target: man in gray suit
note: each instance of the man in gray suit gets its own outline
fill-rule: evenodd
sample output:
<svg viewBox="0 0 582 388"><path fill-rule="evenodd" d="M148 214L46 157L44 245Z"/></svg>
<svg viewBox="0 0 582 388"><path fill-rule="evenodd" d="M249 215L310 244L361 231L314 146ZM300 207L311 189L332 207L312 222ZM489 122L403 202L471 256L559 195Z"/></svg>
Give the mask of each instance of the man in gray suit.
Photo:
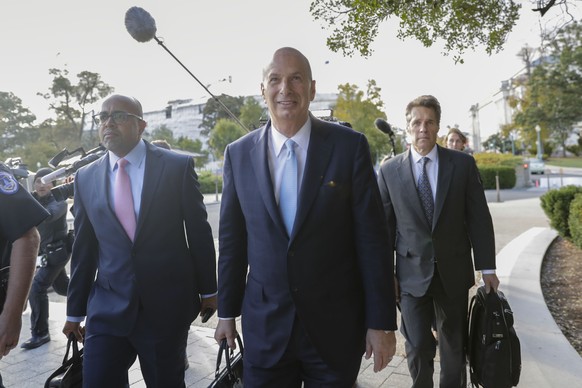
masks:
<svg viewBox="0 0 582 388"><path fill-rule="evenodd" d="M483 279L488 292L498 287L499 281L495 273L495 249L493 225L475 161L472 156L457 151L445 149L436 144L442 110L436 97L424 95L417 98L408 104L406 110L407 130L412 142L410 150L387 161L379 172L379 185L390 233L391 250L396 252L396 284L402 315L401 330L405 338L408 365L415 388L433 387L434 358L436 351L436 342L431 332L431 324L436 316L441 365L440 387L464 387L466 379L465 348L468 290L475 283L472 250L476 269L483 271Z"/></svg>

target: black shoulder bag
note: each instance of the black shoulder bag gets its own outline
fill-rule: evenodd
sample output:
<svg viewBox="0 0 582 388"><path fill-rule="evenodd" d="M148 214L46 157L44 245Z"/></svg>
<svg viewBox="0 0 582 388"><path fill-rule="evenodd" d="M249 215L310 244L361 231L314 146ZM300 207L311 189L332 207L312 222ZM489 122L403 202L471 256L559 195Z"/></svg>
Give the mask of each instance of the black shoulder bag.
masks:
<svg viewBox="0 0 582 388"><path fill-rule="evenodd" d="M67 349L61 366L49 376L45 383L44 388L82 388L83 353L83 349L79 349L77 341L73 333L71 333L68 338ZM69 359L69 352L72 347L72 354Z"/></svg>

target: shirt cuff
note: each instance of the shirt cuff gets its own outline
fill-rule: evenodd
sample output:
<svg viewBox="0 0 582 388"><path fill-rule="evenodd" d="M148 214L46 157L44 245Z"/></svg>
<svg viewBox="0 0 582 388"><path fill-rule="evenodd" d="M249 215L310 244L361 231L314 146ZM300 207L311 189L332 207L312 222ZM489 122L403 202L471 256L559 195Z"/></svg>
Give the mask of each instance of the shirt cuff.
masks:
<svg viewBox="0 0 582 388"><path fill-rule="evenodd" d="M496 272L495 270L491 269L487 269L485 270L481 270L482 275L486 275L495 274Z"/></svg>
<svg viewBox="0 0 582 388"><path fill-rule="evenodd" d="M67 321L74 322L79 322L77 323L84 321L85 317L79 317L67 316Z"/></svg>

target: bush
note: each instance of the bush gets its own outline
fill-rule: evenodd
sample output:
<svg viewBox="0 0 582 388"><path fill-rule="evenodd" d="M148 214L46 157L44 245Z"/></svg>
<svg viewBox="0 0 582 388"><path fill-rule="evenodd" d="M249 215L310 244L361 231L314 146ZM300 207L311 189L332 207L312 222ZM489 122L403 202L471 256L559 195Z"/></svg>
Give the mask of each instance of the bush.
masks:
<svg viewBox="0 0 582 388"><path fill-rule="evenodd" d="M568 223L569 230L571 235L572 241L577 247L582 249L582 193L575 194L575 196L570 205Z"/></svg>
<svg viewBox="0 0 582 388"><path fill-rule="evenodd" d="M499 181L500 189L506 189L513 188L516 183L516 175L514 166L511 167L498 165L499 166L489 165L484 166L480 166L479 171L483 184L484 189L496 189L496 175L499 175Z"/></svg>
<svg viewBox="0 0 582 388"><path fill-rule="evenodd" d="M492 166L500 166L515 167L522 164L523 158L519 156L516 156L509 154L483 153L479 153L474 155L476 162L479 167Z"/></svg>
<svg viewBox="0 0 582 388"><path fill-rule="evenodd" d="M218 180L218 193L222 192L222 177L209 171L202 171L198 173L198 180L200 184L200 190L202 194L212 194L216 192L216 180Z"/></svg>
<svg viewBox="0 0 582 388"><path fill-rule="evenodd" d="M550 220L550 224L558 233L561 237L569 239L571 237L570 230L568 225L570 209L570 205L577 193L582 193L582 187L572 185L568 185L559 189L551 190L544 194L540 198L542 208Z"/></svg>

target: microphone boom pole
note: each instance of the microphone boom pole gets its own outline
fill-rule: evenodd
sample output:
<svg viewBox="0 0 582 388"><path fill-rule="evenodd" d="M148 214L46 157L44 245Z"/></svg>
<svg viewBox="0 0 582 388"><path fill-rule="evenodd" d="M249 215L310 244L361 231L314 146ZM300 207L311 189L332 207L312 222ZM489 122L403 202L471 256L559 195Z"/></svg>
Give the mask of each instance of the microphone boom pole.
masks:
<svg viewBox="0 0 582 388"><path fill-rule="evenodd" d="M158 37L154 36L153 39L169 54L193 77L195 81L197 81L200 86L228 113L230 117L234 120L247 132L250 132L243 123L230 111L228 107L209 90L190 70L170 51Z"/></svg>
<svg viewBox="0 0 582 388"><path fill-rule="evenodd" d="M153 39L173 58L178 62L211 97L226 111L229 116L247 132L250 132L246 127L230 110L223 102L219 99L181 62L164 44L162 40L155 36L157 30L155 22L153 18L147 11L140 7L134 6L127 10L125 17L125 26L130 35L136 40L143 43Z"/></svg>

